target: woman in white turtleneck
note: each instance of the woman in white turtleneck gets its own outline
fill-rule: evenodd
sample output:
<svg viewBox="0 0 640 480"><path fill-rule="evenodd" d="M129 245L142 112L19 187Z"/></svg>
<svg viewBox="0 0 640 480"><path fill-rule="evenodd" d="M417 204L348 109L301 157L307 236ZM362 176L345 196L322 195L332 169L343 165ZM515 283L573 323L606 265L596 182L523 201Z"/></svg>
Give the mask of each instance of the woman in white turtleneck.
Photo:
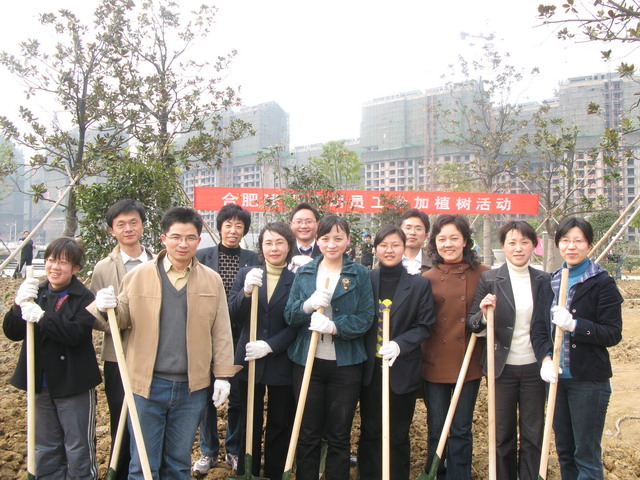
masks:
<svg viewBox="0 0 640 480"><path fill-rule="evenodd" d="M494 306L495 336L496 420L497 479L537 480L544 423L545 385L539 374L539 369L530 338L530 329L535 309L543 304L544 290L549 281L549 274L528 265L537 243L537 236L534 228L524 221L509 221L500 229L499 239L507 260L501 267L483 273L477 288L473 304L467 317L467 324L470 330L476 333L485 332L487 307ZM482 356L484 374L486 375L486 350ZM518 425L520 442L518 450Z"/></svg>

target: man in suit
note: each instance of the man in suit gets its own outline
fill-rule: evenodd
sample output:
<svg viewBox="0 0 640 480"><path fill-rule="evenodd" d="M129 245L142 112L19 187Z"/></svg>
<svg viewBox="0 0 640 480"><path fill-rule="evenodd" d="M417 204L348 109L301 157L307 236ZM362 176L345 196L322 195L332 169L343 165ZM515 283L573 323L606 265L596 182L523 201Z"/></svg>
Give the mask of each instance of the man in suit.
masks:
<svg viewBox="0 0 640 480"><path fill-rule="evenodd" d="M222 279L226 296L228 297L237 275L241 268L258 264L258 258L255 252L241 248L240 243L249 230L251 223L251 217L248 211L235 204L228 204L221 209L216 219L216 224L221 240L219 245L203 249L197 251L196 256L199 261L219 273ZM217 428L217 412L212 402L208 401L201 418L200 425L200 441L201 457L193 464L193 473L205 475L218 463L219 443ZM227 415L227 430L225 442L226 460L231 466L233 470L237 470L237 462L240 446L239 418L240 401L237 380L232 379ZM242 327L242 323L232 322L233 345L235 349Z"/></svg>
<svg viewBox="0 0 640 480"><path fill-rule="evenodd" d="M318 210L308 203L300 203L293 209L290 219L290 225L296 238L296 244L293 254L294 256L303 255L315 258L321 254L320 250L316 242L316 235L318 224L320 217Z"/></svg>
<svg viewBox="0 0 640 480"><path fill-rule="evenodd" d="M432 264L427 254L423 249L423 247L428 237L430 226L429 218L427 214L417 209L410 209L403 213L400 217L398 224L406 236L406 244L402 263L408 273L414 275L423 273L431 268Z"/></svg>

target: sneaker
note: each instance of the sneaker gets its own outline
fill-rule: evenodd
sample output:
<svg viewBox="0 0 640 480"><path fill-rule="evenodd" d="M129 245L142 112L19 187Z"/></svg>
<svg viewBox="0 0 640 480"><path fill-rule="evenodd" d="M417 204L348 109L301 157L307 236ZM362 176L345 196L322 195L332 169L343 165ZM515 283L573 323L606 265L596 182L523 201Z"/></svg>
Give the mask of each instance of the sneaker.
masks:
<svg viewBox="0 0 640 480"><path fill-rule="evenodd" d="M227 453L225 459L227 463L231 466L231 471L235 471L237 470L238 462L238 456L230 453Z"/></svg>
<svg viewBox="0 0 640 480"><path fill-rule="evenodd" d="M196 474L203 475L207 474L210 470L218 465L218 460L216 456L208 456L202 455L200 459L195 462L192 468L193 473Z"/></svg>

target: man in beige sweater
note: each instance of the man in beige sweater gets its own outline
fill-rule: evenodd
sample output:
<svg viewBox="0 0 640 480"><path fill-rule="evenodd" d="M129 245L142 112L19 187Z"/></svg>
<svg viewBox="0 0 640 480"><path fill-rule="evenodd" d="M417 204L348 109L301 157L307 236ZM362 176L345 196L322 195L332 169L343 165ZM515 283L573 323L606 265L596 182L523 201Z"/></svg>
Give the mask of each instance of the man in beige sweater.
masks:
<svg viewBox="0 0 640 480"><path fill-rule="evenodd" d="M99 319L108 308L115 308L119 327L131 329L127 350L127 365L153 478L190 478L190 455L201 411L205 405L212 372L216 378L213 391L213 400L217 407L227 400L230 388L228 380L240 368L233 365L233 349L230 323L224 288L220 276L195 258L203 223L201 216L192 208L176 207L166 212L162 220L162 241L165 247L155 260L142 265L125 275L117 298L112 285L97 291L95 302L88 308ZM143 479L138 451L132 441L129 479Z"/></svg>

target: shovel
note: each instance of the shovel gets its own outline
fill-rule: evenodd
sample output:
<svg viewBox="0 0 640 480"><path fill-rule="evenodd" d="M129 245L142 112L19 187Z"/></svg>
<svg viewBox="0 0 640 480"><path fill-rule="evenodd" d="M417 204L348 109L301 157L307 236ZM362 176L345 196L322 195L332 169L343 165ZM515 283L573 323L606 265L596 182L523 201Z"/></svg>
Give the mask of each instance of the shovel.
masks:
<svg viewBox="0 0 640 480"><path fill-rule="evenodd" d="M296 449L304 411L314 362L319 336L319 332L312 330L309 346L303 377L298 403L296 410L292 432L283 474L281 480L290 480L293 468L293 464L295 459ZM329 288L329 280L328 277L325 283L325 288ZM323 313L325 308L321 307L316 311Z"/></svg>
<svg viewBox="0 0 640 480"><path fill-rule="evenodd" d="M490 306L487 309L487 372L488 394L488 415L489 429L488 433L489 439L489 480L495 480L497 477L496 452L496 402L495 379L495 336L494 307Z"/></svg>
<svg viewBox="0 0 640 480"><path fill-rule="evenodd" d="M26 344L27 366L27 480L35 480L37 475L36 466L35 443L36 430L35 393L35 362L34 323L30 322L26 322ZM26 266L27 278L33 278L33 266Z"/></svg>
<svg viewBox="0 0 640 480"><path fill-rule="evenodd" d="M115 312L113 308L108 308L107 313L119 370L122 380L126 403L127 403L131 419L136 446L140 459L144 480L152 480L152 475L147 455L142 432L131 386L130 378L126 364L125 356L120 335L120 331L117 322Z"/></svg>
<svg viewBox="0 0 640 480"><path fill-rule="evenodd" d="M115 480L117 472L117 468L124 432L127 427L128 406L125 399L122 406L118 425L116 435L112 449L112 454L106 478L106 480Z"/></svg>
<svg viewBox="0 0 640 480"><path fill-rule="evenodd" d="M382 480L390 480L390 393L389 360L383 358L382 369ZM388 307L383 310L383 345L388 344L390 335L390 311Z"/></svg>
<svg viewBox="0 0 640 480"><path fill-rule="evenodd" d="M563 330L556 326L555 329L553 353L553 366L556 377L556 383L549 384L546 415L545 419L543 439L541 450L541 459L539 469L538 480L545 480L547 475L549 451L550 445L551 431L555 409L558 381L558 376L563 334ZM562 307L566 307L567 295L567 289L569 272L568 268L563 268L562 270L559 294L558 305Z"/></svg>
<svg viewBox="0 0 640 480"><path fill-rule="evenodd" d="M459 398L463 387L466 375L477 339L476 335L472 334L469 342L461 368L450 404L434 458L433 458L430 470L428 474L423 472L417 478L417 480L437 480L437 474L446 443Z"/></svg>
<svg viewBox="0 0 640 480"><path fill-rule="evenodd" d="M255 360L248 361L247 411L246 416L246 434L244 464L244 474L239 476L229 476L228 480L269 480L265 478L252 475L252 469L253 461L252 457L253 439L253 432L255 385ZM251 303L249 342L255 342L257 338L258 289L258 285L254 285L252 290Z"/></svg>

